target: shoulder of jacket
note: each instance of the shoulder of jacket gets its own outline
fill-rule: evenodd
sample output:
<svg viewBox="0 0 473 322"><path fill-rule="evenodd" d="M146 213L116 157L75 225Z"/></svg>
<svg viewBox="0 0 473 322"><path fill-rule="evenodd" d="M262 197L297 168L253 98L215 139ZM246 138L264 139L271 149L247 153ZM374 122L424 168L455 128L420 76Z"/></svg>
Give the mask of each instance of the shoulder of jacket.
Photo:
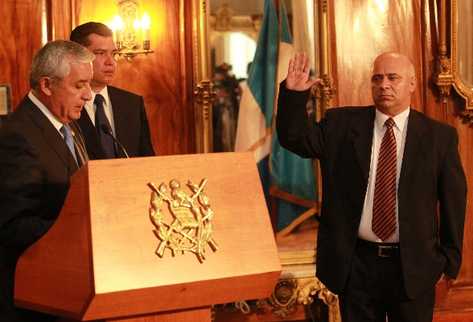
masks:
<svg viewBox="0 0 473 322"><path fill-rule="evenodd" d="M127 96L135 98L141 98L143 97L139 95L129 91L116 87L112 86L108 86L109 95L114 95Z"/></svg>
<svg viewBox="0 0 473 322"><path fill-rule="evenodd" d="M370 106L345 106L341 107L334 107L326 110L326 116L342 117L344 116L351 117L353 116L367 114L373 112L374 107Z"/></svg>
<svg viewBox="0 0 473 322"><path fill-rule="evenodd" d="M413 109L411 109L411 113L413 113L415 117L417 117L427 124L429 126L436 131L439 131L443 133L448 132L452 132L456 133L456 128L448 124L432 118L428 116L423 113Z"/></svg>

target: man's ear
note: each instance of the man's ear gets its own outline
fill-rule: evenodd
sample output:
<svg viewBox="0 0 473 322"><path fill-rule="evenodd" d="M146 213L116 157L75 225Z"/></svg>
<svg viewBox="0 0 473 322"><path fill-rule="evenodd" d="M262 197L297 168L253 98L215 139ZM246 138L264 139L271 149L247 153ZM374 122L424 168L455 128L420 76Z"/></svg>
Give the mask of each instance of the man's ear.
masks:
<svg viewBox="0 0 473 322"><path fill-rule="evenodd" d="M410 93L414 93L416 88L417 80L415 76L411 76L409 83L410 91Z"/></svg>
<svg viewBox="0 0 473 322"><path fill-rule="evenodd" d="M39 81L39 91L45 95L47 96L51 96L52 94L53 79L49 77L41 77Z"/></svg>

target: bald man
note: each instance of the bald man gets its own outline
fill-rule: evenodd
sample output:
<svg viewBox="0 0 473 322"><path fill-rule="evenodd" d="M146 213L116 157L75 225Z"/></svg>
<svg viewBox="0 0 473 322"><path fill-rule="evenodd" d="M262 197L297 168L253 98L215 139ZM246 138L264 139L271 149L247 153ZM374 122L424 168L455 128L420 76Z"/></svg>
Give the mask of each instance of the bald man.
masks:
<svg viewBox="0 0 473 322"><path fill-rule="evenodd" d="M407 57L397 53L383 53L374 60L371 84L374 106L336 108L328 110L321 122L315 123L308 119L305 106L309 96L309 89L321 81L309 79L309 66L306 54L298 54L291 60L286 80L281 84L278 104L277 131L282 146L305 158L319 158L322 170L323 198L317 245L317 276L330 290L339 295L342 318L344 322L383 322L387 321L423 322L432 321L436 282L443 276L449 280L456 277L460 269L466 201L466 182L458 152L458 137L454 128L431 119L411 108L411 99L416 87L415 68Z"/></svg>

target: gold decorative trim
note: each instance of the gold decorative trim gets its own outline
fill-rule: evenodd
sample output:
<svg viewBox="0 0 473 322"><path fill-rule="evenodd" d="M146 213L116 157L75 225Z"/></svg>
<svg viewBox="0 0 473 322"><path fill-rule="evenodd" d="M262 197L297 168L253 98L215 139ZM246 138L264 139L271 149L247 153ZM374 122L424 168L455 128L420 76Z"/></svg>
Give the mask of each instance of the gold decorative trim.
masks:
<svg viewBox="0 0 473 322"><path fill-rule="evenodd" d="M262 21L262 15L252 15L251 17L245 16L232 16L230 21L225 22L225 24L220 21L218 15L209 15L209 22L212 30L219 32L225 32L237 30L238 31L243 31L250 34L258 32L260 28Z"/></svg>
<svg viewBox="0 0 473 322"><path fill-rule="evenodd" d="M314 3L314 16L316 16L318 21L315 33L319 35L318 51L319 53L319 62L320 78L323 80L321 85L312 89L312 94L316 99L316 105L319 107L316 109L315 118L318 120L324 116L326 110L331 106L331 101L337 91L333 85L331 74L330 49L330 34L329 19L330 15L329 8L329 4L327 0L313 0L317 3ZM322 181L321 171L319 161L315 159L314 164L314 172L316 175L316 182L320 185ZM322 200L322 190L319 185L317 188L318 200Z"/></svg>
<svg viewBox="0 0 473 322"><path fill-rule="evenodd" d="M262 307L268 304L272 309L273 314L281 318L285 318L291 315L295 310L297 305L309 305L317 298L323 301L328 306L329 316L329 322L341 322L341 318L339 310L339 306L338 297L327 289L315 276L314 278L304 279L283 279L278 282L270 298L263 300L259 300L257 306Z"/></svg>
<svg viewBox="0 0 473 322"><path fill-rule="evenodd" d="M307 305L313 302L315 296L324 302L329 308L329 322L341 322L341 318L339 310L339 306L338 297L327 289L318 279L314 278L314 279L308 282L302 286L298 288L298 295L297 299L299 303Z"/></svg>
<svg viewBox="0 0 473 322"><path fill-rule="evenodd" d="M313 88L312 93L318 101L320 106L320 111L323 116L326 110L330 107L332 99L336 93L336 90L329 75L328 74L324 74L319 78L323 79L321 85Z"/></svg>
<svg viewBox="0 0 473 322"><path fill-rule="evenodd" d="M321 0L320 2L321 4L322 12L327 13L328 11L328 0Z"/></svg>
<svg viewBox="0 0 473 322"><path fill-rule="evenodd" d="M206 246L208 245L215 252L218 248L217 244L213 238L213 231L212 220L215 212L211 209L209 197L205 193L204 189L207 183L207 179L203 179L198 186L189 180L186 185L192 194L190 196L178 180L172 179L169 184L161 183L158 188L152 183L147 184L152 191L149 210L149 214L151 221L155 227L153 231L160 241L156 253L160 258L164 257L164 253L168 248L171 252L173 257L178 253L190 252L195 254L201 263L205 260ZM167 217L172 217L172 223L165 222ZM170 212L171 216L165 216Z"/></svg>
<svg viewBox="0 0 473 322"><path fill-rule="evenodd" d="M330 39L329 28L329 9L327 0L319 1L318 24L318 32L320 40L319 46L320 66L320 77L323 81L321 86L316 90L315 97L319 100L320 112L323 114L330 105L330 102L335 93L331 78L331 72L329 40Z"/></svg>
<svg viewBox="0 0 473 322"><path fill-rule="evenodd" d="M473 124L473 110L468 109L461 112L460 116L464 122L469 124Z"/></svg>
<svg viewBox="0 0 473 322"><path fill-rule="evenodd" d="M454 81L451 69L451 64L450 60L446 54L441 54L438 58L436 63L437 65L437 73L434 78L435 83L439 89L440 93L440 97L443 102L446 102L448 96L450 96L451 87Z"/></svg>
<svg viewBox="0 0 473 322"><path fill-rule="evenodd" d="M450 10L451 18L450 24L451 32L451 37L450 41L451 47L451 58L452 72L454 81L453 85L459 95L465 99L465 107L466 111L462 115L466 120L470 120L473 107L473 90L466 85L461 78L459 74L458 65L457 55L458 47L458 32L456 23L458 18L457 15L457 6L458 0L451 0L451 6Z"/></svg>
<svg viewBox="0 0 473 322"><path fill-rule="evenodd" d="M212 151L212 136L213 131L212 124L212 104L216 96L216 94L213 88L213 83L208 80L201 80L196 86L194 91L196 115L196 125L197 133L196 131L197 152L202 153L207 153Z"/></svg>
<svg viewBox="0 0 473 322"><path fill-rule="evenodd" d="M436 73L434 76L434 81L438 88L440 93L440 97L443 102L446 102L447 98L450 94L451 87L454 81L450 58L448 56L447 42L446 35L447 19L446 0L440 0L439 17L439 49L439 55L436 62Z"/></svg>
<svg viewBox="0 0 473 322"><path fill-rule="evenodd" d="M212 112L212 102L215 95L213 92L213 85L210 79L210 74L208 42L208 23L209 9L208 11L209 2L205 0L192 0L192 28L193 66L194 72L193 79L195 84L194 89L195 100L194 100L196 131L196 153L206 153L212 151L212 124L210 116Z"/></svg>
<svg viewBox="0 0 473 322"><path fill-rule="evenodd" d="M270 298L266 300L270 305L273 309L273 314L282 318L284 318L288 316L294 312L297 304L298 293L298 284L297 280L293 279L289 279L287 280L280 280L277 284Z"/></svg>
<svg viewBox="0 0 473 322"><path fill-rule="evenodd" d="M458 0L450 0L450 6L447 6L447 0L441 0L438 7L439 17L439 24L438 55L436 63L436 70L434 76L434 81L439 90L439 96L444 103L448 102L446 97L450 96L452 86L460 96L465 99L465 105L464 110L459 115L468 123L473 123L473 90L464 83L459 74L457 56L458 45L457 14L457 6ZM447 26L449 22L451 31L447 40ZM450 11L450 16L447 15ZM447 46L449 42L450 47Z"/></svg>

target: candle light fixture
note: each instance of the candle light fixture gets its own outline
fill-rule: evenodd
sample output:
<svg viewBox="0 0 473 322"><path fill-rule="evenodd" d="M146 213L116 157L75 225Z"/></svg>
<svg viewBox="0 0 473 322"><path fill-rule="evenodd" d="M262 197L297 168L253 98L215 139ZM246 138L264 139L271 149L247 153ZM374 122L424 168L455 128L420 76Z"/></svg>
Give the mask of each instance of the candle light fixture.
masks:
<svg viewBox="0 0 473 322"><path fill-rule="evenodd" d="M150 31L151 21L149 16L146 12L140 17L138 0L118 0L117 2L119 15L115 16L111 24L111 28L113 32L113 37L118 50L118 54L130 60L130 59L139 54L145 54L152 53L150 37Z"/></svg>

